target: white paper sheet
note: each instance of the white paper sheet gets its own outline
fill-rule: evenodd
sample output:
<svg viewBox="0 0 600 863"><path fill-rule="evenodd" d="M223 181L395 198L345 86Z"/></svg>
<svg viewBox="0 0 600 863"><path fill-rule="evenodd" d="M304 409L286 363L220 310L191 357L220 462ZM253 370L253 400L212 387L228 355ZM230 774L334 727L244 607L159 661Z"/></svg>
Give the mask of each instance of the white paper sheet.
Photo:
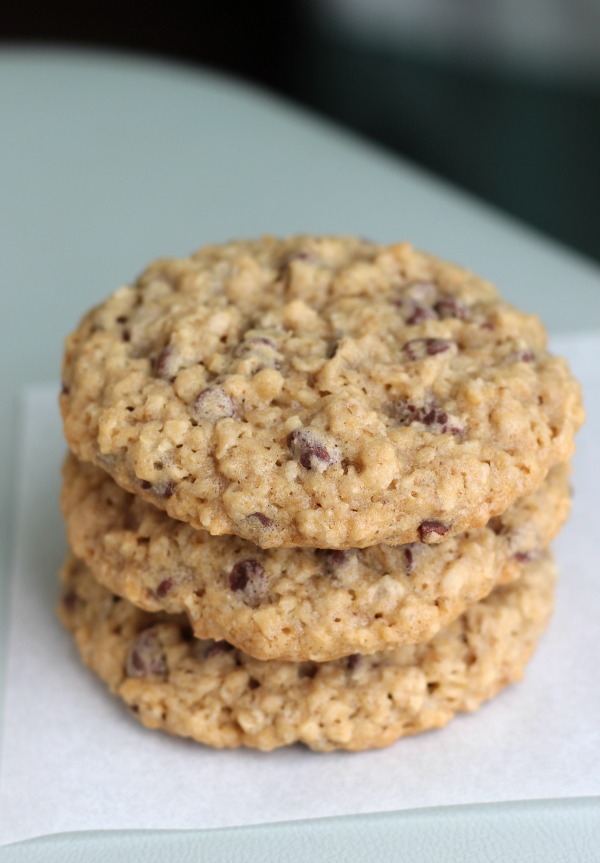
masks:
<svg viewBox="0 0 600 863"><path fill-rule="evenodd" d="M404 740L386 750L355 754L314 754L300 746L267 754L243 750L216 752L193 743L143 729L79 662L69 637L61 630L53 611L57 593L57 571L66 547L58 509L59 467L64 450L53 390L34 387L26 395L19 479L19 503L0 774L0 844L56 832L124 828L209 828L450 804L593 795L600 794L600 688L598 684L600 600L598 572L600 449L600 337L580 336L555 341L555 348L569 356L586 394L588 421L579 437L574 480L576 492L572 519L555 545L561 571L556 614L523 683L512 687L472 716L459 716L444 730Z"/></svg>

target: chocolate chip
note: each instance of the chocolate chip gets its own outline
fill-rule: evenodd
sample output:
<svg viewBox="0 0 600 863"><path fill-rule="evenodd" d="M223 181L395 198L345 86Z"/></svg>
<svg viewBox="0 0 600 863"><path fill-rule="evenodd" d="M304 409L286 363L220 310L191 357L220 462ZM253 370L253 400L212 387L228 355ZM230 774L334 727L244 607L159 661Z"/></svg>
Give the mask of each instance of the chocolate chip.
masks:
<svg viewBox="0 0 600 863"><path fill-rule="evenodd" d="M62 597L62 604L64 609L69 612L73 611L77 605L78 599L76 592L72 589L68 589Z"/></svg>
<svg viewBox="0 0 600 863"><path fill-rule="evenodd" d="M162 646L157 633L152 629L147 629L139 635L129 650L126 665L126 674L130 677L164 676L167 672L167 666Z"/></svg>
<svg viewBox="0 0 600 863"><path fill-rule="evenodd" d="M171 479L161 483L153 484L145 480L141 482L141 488L144 490L151 490L158 497L165 498L165 499L169 498L173 495L175 487L175 482Z"/></svg>
<svg viewBox="0 0 600 863"><path fill-rule="evenodd" d="M428 356L433 356L448 351L453 343L447 340L435 338L426 338L422 339L412 339L403 346L403 350L410 360L418 360L426 358Z"/></svg>
<svg viewBox="0 0 600 863"><path fill-rule="evenodd" d="M208 644L204 654L206 658L212 657L232 651L234 648L231 644L224 640L219 640Z"/></svg>
<svg viewBox="0 0 600 863"><path fill-rule="evenodd" d="M439 536L443 536L448 532L449 527L441 522L436 520L426 520L419 525L418 530L419 537L421 542L429 542L431 537Z"/></svg>
<svg viewBox="0 0 600 863"><path fill-rule="evenodd" d="M242 598L245 603L251 607L255 607L259 605L267 590L267 575L265 570L261 564L257 561L252 559L248 559L237 562L229 574L229 586L232 591L243 594Z"/></svg>
<svg viewBox="0 0 600 863"><path fill-rule="evenodd" d="M518 551L512 555L513 560L520 563L527 563L532 561L536 558L537 554L533 549L528 551Z"/></svg>
<svg viewBox="0 0 600 863"><path fill-rule="evenodd" d="M264 514L260 512L255 512L250 515L249 518L254 518L258 520L261 526L266 529L270 529L274 526L274 522L269 517Z"/></svg>
<svg viewBox="0 0 600 863"><path fill-rule="evenodd" d="M250 690L254 690L260 687L260 682L254 678L249 678L248 683L248 687Z"/></svg>
<svg viewBox="0 0 600 863"><path fill-rule="evenodd" d="M126 328L127 329L123 329L121 336L123 342L130 342L131 338L131 333L130 329Z"/></svg>
<svg viewBox="0 0 600 863"><path fill-rule="evenodd" d="M535 355L533 351L527 348L515 351L511 353L507 356L505 361L508 363L521 362L525 362L527 363L535 361Z"/></svg>
<svg viewBox="0 0 600 863"><path fill-rule="evenodd" d="M428 410L423 416L422 423L427 426L431 426L446 427L448 422L448 414L442 410L434 407Z"/></svg>
<svg viewBox="0 0 600 863"><path fill-rule="evenodd" d="M128 319L126 316L121 315L116 318L116 323L120 324L124 324L127 323Z"/></svg>
<svg viewBox="0 0 600 863"><path fill-rule="evenodd" d="M416 325L428 320L437 319L437 313L431 308L422 304L413 301L405 320L408 325Z"/></svg>
<svg viewBox="0 0 600 863"><path fill-rule="evenodd" d="M340 567L343 566L349 562L352 554L351 550L345 550L325 549L323 550L317 550L317 556L323 560L324 566L328 574L331 574Z"/></svg>
<svg viewBox="0 0 600 863"><path fill-rule="evenodd" d="M174 382L177 371L177 362L175 354L170 346L166 346L153 361L154 370L156 374L160 379L170 382Z"/></svg>
<svg viewBox="0 0 600 863"><path fill-rule="evenodd" d="M215 422L223 418L233 417L235 414L235 406L233 401L223 388L218 386L213 386L203 389L196 398L194 405L194 414L199 419Z"/></svg>
<svg viewBox="0 0 600 863"><path fill-rule="evenodd" d="M415 561L418 546L415 542L404 546L403 548L405 571L406 575L411 575L415 571L416 565L416 559Z"/></svg>
<svg viewBox="0 0 600 863"><path fill-rule="evenodd" d="M289 434L287 438L287 446L293 456L306 470L315 470L322 472L331 465L340 461L339 453L335 450L329 449L317 435L308 429L297 429Z"/></svg>
<svg viewBox="0 0 600 863"><path fill-rule="evenodd" d="M294 261L308 261L311 260L316 262L317 258L309 252L305 250L300 250L289 254L286 260L288 264Z"/></svg>
<svg viewBox="0 0 600 863"><path fill-rule="evenodd" d="M319 669L317 663L303 663L298 665L298 677L303 678L314 679Z"/></svg>
<svg viewBox="0 0 600 863"><path fill-rule="evenodd" d="M500 516L495 516L488 520L487 526L494 534L499 535L506 533L506 530L503 522Z"/></svg>
<svg viewBox="0 0 600 863"><path fill-rule="evenodd" d="M429 432L441 434L450 433L459 435L465 432L464 427L456 420L450 417L446 411L434 402L419 406L406 402L399 402L390 403L386 408L386 413L401 426L408 426L414 423L420 423L427 427Z"/></svg>
<svg viewBox="0 0 600 863"><path fill-rule="evenodd" d="M456 298L450 297L444 297L437 302L434 307L437 313L441 319L454 318L465 321L470 317L470 309L464 302Z"/></svg>
<svg viewBox="0 0 600 863"><path fill-rule="evenodd" d="M346 657L346 666L348 670L354 670L359 663L360 659L360 654L354 654Z"/></svg>
<svg viewBox="0 0 600 863"><path fill-rule="evenodd" d="M158 598L163 598L169 593L173 586L174 582L173 578L169 577L162 580L159 584L156 589L156 594Z"/></svg>
<svg viewBox="0 0 600 863"><path fill-rule="evenodd" d="M175 482L173 480L169 479L166 483L156 488L156 495L165 498L170 498L173 494L175 486Z"/></svg>
<svg viewBox="0 0 600 863"><path fill-rule="evenodd" d="M62 383L61 387L61 391L62 395L69 395L70 391L70 389L68 385L64 383Z"/></svg>
<svg viewBox="0 0 600 863"><path fill-rule="evenodd" d="M325 552L328 560L332 566L337 567L344 565L350 560L351 554L350 550L342 550L330 549Z"/></svg>

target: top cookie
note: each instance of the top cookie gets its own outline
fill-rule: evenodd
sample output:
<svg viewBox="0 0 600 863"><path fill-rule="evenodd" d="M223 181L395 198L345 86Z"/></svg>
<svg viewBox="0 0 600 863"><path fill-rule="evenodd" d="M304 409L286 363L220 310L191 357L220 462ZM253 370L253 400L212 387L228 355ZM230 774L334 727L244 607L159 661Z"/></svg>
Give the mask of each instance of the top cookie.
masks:
<svg viewBox="0 0 600 863"><path fill-rule="evenodd" d="M89 312L67 341L61 402L66 438L75 454L106 469L122 487L153 502L172 516L215 534L236 534L266 548L291 545L341 549L381 543L435 542L486 522L539 484L551 466L571 457L574 434L583 418L579 389L563 360L547 354L542 323L502 302L492 286L464 270L413 250L406 244L384 247L352 238L298 237L284 240L270 238L203 248L189 258L156 261L133 284L119 288L106 302Z"/></svg>

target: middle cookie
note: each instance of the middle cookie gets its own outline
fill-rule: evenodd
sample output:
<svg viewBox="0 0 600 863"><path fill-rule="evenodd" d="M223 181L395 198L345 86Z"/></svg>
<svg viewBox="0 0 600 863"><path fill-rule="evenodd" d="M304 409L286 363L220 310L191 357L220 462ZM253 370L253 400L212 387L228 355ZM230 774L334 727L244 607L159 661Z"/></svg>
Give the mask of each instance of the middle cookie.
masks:
<svg viewBox="0 0 600 863"><path fill-rule="evenodd" d="M196 637L227 641L256 658L322 662L357 653L368 654L402 645L425 642L497 586L518 577L520 565L546 547L565 521L570 508L569 468L563 464L551 470L541 487L482 528L468 531L435 545L415 543L397 547L382 545L343 551L296 548L262 549L247 540L232 536L213 536L173 519L150 504L122 490L104 471L69 456L65 462L61 505L66 522L69 542L76 555L85 561L99 582L139 607L151 612L186 613Z"/></svg>

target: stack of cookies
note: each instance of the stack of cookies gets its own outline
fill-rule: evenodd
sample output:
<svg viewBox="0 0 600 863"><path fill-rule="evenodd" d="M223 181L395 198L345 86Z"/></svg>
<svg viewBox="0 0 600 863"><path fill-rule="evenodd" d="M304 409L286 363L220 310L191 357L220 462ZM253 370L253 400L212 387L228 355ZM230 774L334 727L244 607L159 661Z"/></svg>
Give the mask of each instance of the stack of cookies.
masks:
<svg viewBox="0 0 600 863"><path fill-rule="evenodd" d="M144 724L215 746L269 749L299 741L317 750L370 748L446 723L456 712L473 710L521 675L551 614L555 571L547 546L565 521L569 508L568 462L583 415L579 390L564 361L547 353L545 332L539 320L503 303L492 286L472 274L402 244L386 247L353 238L301 237L207 246L188 258L156 260L133 285L124 286L86 316L66 343L61 406L70 453L65 463L62 506L72 553L64 566L60 615L85 662Z"/></svg>

